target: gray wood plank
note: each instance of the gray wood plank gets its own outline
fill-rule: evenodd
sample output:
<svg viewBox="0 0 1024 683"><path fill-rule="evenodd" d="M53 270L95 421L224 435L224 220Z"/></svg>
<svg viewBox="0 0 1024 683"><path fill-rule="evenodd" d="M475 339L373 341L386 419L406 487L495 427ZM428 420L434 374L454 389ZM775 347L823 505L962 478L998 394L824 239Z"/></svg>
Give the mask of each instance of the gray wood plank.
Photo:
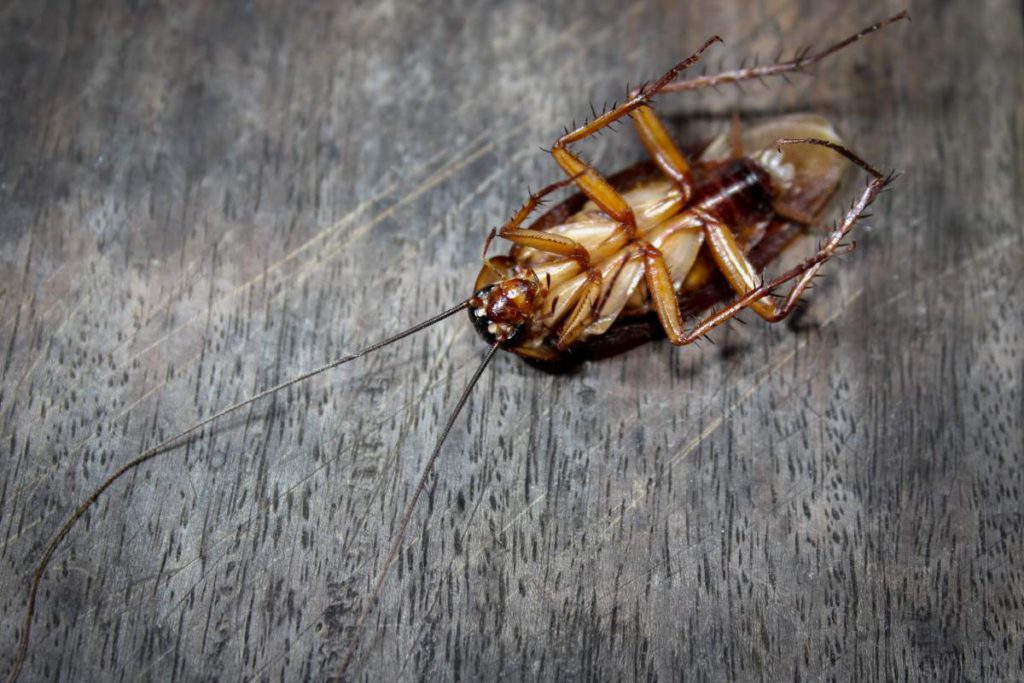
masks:
<svg viewBox="0 0 1024 683"><path fill-rule="evenodd" d="M914 4L914 21L862 42L793 83L663 99L659 106L682 141L721 131L733 110L750 120L790 110L826 113L864 157L905 172L858 236L858 252L831 266L800 325L735 325L699 349L652 344L566 376L550 376L502 354L481 382L454 431L350 672L364 679L1013 680L1024 670L1022 306L1022 16L1019 2L987 1ZM543 152L565 124L678 60L715 32L725 38L709 65L825 42L902 9L896 2L613 3L323 2L13 2L0 10L0 438L0 660L11 661L32 568L62 519L110 473L141 450L226 404L435 313L468 294L487 230L557 172ZM45 578L23 680L316 680L332 674L433 439L484 349L461 317L222 421L119 483L73 532ZM583 147L588 157L609 171L639 160L643 148L625 127Z"/></svg>

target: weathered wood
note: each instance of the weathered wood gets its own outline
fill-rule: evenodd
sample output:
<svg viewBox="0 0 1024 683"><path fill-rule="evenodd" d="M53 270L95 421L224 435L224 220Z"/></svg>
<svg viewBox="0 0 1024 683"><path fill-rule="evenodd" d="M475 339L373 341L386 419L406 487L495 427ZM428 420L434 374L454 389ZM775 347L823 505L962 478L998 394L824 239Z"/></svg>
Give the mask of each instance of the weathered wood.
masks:
<svg viewBox="0 0 1024 683"><path fill-rule="evenodd" d="M1022 173L1024 39L1019 2L992 0L912 6L913 23L891 28L824 63L812 77L660 101L678 137L691 141L722 128L733 110L750 119L792 109L825 113L865 158L906 172L858 236L858 253L830 267L800 325L734 326L700 349L651 344L567 376L548 376L505 354L494 362L455 429L352 671L367 679L455 678L1012 680L1024 675L1024 471ZM0 653L5 669L18 638L31 569L61 520L110 472L144 448L227 403L430 315L467 294L487 230L557 172L539 147L630 82L655 75L715 32L726 40L709 64L827 41L902 9L898 3L785 2L581 3L557 9L508 3L139 3L15 2L0 10L0 231L0 434L4 441L0 480ZM23 680L318 679L331 673L437 429L484 349L463 319L453 319L414 339L303 385L224 422L118 484L73 533L46 576ZM641 158L641 146L626 128L583 147L587 156L611 171Z"/></svg>

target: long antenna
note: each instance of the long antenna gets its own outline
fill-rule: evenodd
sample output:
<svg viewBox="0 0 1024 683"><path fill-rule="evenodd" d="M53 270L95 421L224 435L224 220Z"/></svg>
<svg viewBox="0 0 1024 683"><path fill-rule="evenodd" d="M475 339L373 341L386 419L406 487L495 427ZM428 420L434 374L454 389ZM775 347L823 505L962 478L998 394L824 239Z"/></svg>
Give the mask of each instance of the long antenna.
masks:
<svg viewBox="0 0 1024 683"><path fill-rule="evenodd" d="M500 347L500 342L492 345L465 388L438 439L432 453L427 460L416 486L414 493L403 513L399 527L389 552L378 574L369 597L366 601L354 627L352 636L338 672L338 678L343 676L355 654L359 644L362 629L378 600L385 580L402 547L404 536L419 499L426 488L426 484L443 445L455 422L481 375Z"/></svg>
<svg viewBox="0 0 1024 683"><path fill-rule="evenodd" d="M31 585L24 618L21 638L6 683L12 683L19 677L28 649L38 590L46 570L56 551L75 525L94 503L121 477L165 452L169 446L223 417L288 387L361 357L400 340L443 320L468 307L468 299L433 317L384 340L367 347L356 353L338 358L328 363L264 390L250 397L229 406L149 448L134 459L125 464L93 491L76 509L48 544L36 568Z"/></svg>

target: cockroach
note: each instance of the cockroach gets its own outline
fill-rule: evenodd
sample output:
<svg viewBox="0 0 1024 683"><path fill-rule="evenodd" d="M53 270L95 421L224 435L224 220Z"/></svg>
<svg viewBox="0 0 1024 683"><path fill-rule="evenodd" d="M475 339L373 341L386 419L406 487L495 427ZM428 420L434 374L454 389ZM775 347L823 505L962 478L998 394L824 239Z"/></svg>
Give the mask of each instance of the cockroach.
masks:
<svg viewBox="0 0 1024 683"><path fill-rule="evenodd" d="M789 317L825 262L856 245L844 240L872 202L892 180L846 147L828 120L812 114L782 116L742 130L735 117L731 129L702 148L680 150L650 104L655 95L696 90L800 72L882 27L910 17L906 10L813 54L805 51L791 60L677 80L719 37L711 37L699 50L655 80L630 91L626 100L559 137L549 151L566 177L532 194L511 220L486 238L484 264L467 299L433 317L374 344L264 390L203 419L144 452L118 469L77 507L44 549L31 580L20 640L7 680L17 679L28 650L38 591L53 555L82 516L120 478L223 417L286 388L396 342L465 310L489 348L450 412L403 513L391 546L358 616L339 673L343 676L359 646L361 632L375 605L442 447L478 379L499 350L507 350L533 363L551 367L610 356L663 335L676 346L692 344L748 308L770 323ZM869 174L867 185L811 256L775 278L765 279L759 272L810 225L816 223L841 180L844 158ZM573 151L572 145L609 127L628 116L651 159L606 178ZM524 223L549 194L573 184L579 191L525 227ZM487 258L487 248L496 236L513 243L509 254ZM777 295L778 288L793 281L786 296ZM706 312L709 307L731 297L721 309ZM687 327L685 317L703 315Z"/></svg>

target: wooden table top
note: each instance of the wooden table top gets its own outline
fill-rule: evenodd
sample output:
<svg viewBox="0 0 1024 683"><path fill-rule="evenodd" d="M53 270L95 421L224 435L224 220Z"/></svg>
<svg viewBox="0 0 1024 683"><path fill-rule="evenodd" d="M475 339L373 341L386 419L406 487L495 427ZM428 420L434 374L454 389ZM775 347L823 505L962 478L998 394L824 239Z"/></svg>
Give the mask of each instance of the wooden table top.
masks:
<svg viewBox="0 0 1024 683"><path fill-rule="evenodd" d="M798 324L731 326L700 348L653 343L564 375L548 375L505 353L495 358L457 422L347 674L362 679L1012 680L1024 677L1024 271L1023 266L1024 33L1019 2L994 0L911 5L913 23L892 26L828 59L811 76L662 98L657 103L678 140L695 141L724 130L733 111L746 123L793 110L824 113L863 157L904 173L856 232L857 252L829 265ZM427 317L468 296L485 236L536 188L559 177L546 148L568 123L683 58L716 32L726 41L709 52L708 69L831 41L904 8L895 2L573 2L558 6L501 2L23 2L0 8L0 439L0 660L5 671L21 634L29 581L46 543L81 499L143 449L229 403ZM319 376L219 422L117 482L70 534L44 577L22 680L315 680L333 675L427 453L485 347L461 316L360 361ZM579 148L599 167L611 172L643 158L642 146L626 126Z"/></svg>

